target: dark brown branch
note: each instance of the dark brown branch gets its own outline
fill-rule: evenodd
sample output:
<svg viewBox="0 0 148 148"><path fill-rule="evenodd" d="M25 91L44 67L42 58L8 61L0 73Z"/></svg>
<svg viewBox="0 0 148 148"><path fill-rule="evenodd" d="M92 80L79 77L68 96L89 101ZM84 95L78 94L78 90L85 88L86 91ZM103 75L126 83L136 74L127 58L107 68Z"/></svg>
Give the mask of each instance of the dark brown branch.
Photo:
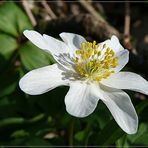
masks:
<svg viewBox="0 0 148 148"><path fill-rule="evenodd" d="M46 27L45 32L49 32L51 35L52 31L54 35L56 29L57 36L60 32L68 31L66 32L72 32L84 35L87 35L94 36L99 39L101 38L102 39L110 38L113 34L115 34L113 30L110 30L110 28L106 23L99 21L93 18L91 14L80 14L82 15L73 16L62 18L61 18L47 22L44 23L46 23ZM119 36L121 35L117 34L115 35Z"/></svg>
<svg viewBox="0 0 148 148"><path fill-rule="evenodd" d="M121 35L118 30L117 30L106 21L99 13L100 12L98 12L93 8L91 4L86 1L82 0L79 0L79 1L84 8L91 14L94 20L97 24L98 25L104 30L106 30L107 36L110 37L113 35L115 35L119 37L120 39L121 37Z"/></svg>

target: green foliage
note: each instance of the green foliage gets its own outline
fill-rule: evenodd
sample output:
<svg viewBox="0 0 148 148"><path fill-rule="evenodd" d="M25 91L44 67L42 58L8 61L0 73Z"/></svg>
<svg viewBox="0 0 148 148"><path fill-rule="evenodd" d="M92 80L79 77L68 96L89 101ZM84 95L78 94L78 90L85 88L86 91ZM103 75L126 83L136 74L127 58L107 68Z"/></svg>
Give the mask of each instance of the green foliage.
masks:
<svg viewBox="0 0 148 148"><path fill-rule="evenodd" d="M18 47L17 40L13 37L9 35L2 33L0 35L0 43L1 41L0 51L1 55L2 55L7 59L11 58L10 57L17 48Z"/></svg>
<svg viewBox="0 0 148 148"><path fill-rule="evenodd" d="M110 113L103 103L100 101L97 108L93 114L86 118L82 119L72 117L66 112L64 102L64 97L68 91L68 87L59 87L43 95L37 96L30 96L23 93L18 86L19 79L28 71L54 63L53 58L49 54L42 51L35 46L30 42L24 39L22 32L26 29L33 29L33 28L27 16L21 8L15 2L7 2L0 5L0 70L1 68L0 77L0 145L4 145L42 146L69 145L67 144L80 145L94 145L107 146L109 145L121 147L128 147L137 145L141 145L145 146L148 145L148 119L147 121L148 104L148 100L142 101L143 100L136 101L133 93L131 96L135 105L137 105L136 109L140 118L139 124L140 122L138 133L134 135L128 135L123 132L112 118Z"/></svg>
<svg viewBox="0 0 148 148"><path fill-rule="evenodd" d="M24 13L17 5L12 2L7 2L0 6L0 32L3 32L10 35L17 37L26 29L32 29L32 25L30 23L28 18Z"/></svg>
<svg viewBox="0 0 148 148"><path fill-rule="evenodd" d="M19 53L20 53L20 57L23 65L27 70L31 70L35 68L44 67L42 66L49 65L51 63L51 59L52 57L47 53L45 53L39 49L34 45L28 41L28 42L21 47Z"/></svg>

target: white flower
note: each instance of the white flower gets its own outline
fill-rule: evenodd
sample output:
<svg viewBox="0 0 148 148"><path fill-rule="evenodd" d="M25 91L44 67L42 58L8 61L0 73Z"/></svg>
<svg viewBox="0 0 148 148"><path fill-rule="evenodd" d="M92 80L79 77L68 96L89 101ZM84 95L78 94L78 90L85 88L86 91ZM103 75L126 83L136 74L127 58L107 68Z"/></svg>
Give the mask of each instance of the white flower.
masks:
<svg viewBox="0 0 148 148"><path fill-rule="evenodd" d="M128 50L124 49L119 42L118 38L116 36L112 36L111 39L98 44L97 45L95 41L91 43L86 41L82 36L76 34L70 33L61 33L60 36L64 42L63 42L52 37L44 34L43 36L35 31L31 31L25 30L24 34L31 42L43 50L53 55L58 64L55 64L34 70L28 73L20 80L19 84L21 89L26 93L32 95L37 95L42 94L51 90L61 85L71 86L65 98L66 109L68 113L74 116L79 117L85 117L92 113L95 109L100 98L106 105L110 111L114 118L118 124L126 133L131 134L136 133L138 125L138 118L135 110L128 94L120 89L128 89L146 94L148 94L148 82L139 75L131 72L119 72L127 63L129 59L129 54Z"/></svg>

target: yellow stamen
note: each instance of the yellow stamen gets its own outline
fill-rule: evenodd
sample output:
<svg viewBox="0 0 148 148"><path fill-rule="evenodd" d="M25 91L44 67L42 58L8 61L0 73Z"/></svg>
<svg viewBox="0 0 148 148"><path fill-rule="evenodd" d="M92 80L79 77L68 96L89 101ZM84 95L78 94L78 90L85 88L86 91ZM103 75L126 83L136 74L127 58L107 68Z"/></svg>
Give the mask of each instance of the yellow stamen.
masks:
<svg viewBox="0 0 148 148"><path fill-rule="evenodd" d="M77 72L82 76L90 79L96 81L100 81L107 78L112 74L114 73L113 67L114 68L118 66L118 57L116 57L114 50L109 47L108 46L103 56L101 52L103 48L106 48L106 44L103 44L102 49L98 48L100 47L100 44L96 44L96 41L91 42L93 43L89 42L83 43L81 45L81 49L76 50L76 60L75 58L76 65L75 67ZM101 59L100 57L101 56Z"/></svg>
<svg viewBox="0 0 148 148"><path fill-rule="evenodd" d="M104 49L106 46L106 44L104 44L103 47Z"/></svg>
<svg viewBox="0 0 148 148"><path fill-rule="evenodd" d="M80 50L78 50L80 49L76 50L76 54L79 55L80 54Z"/></svg>

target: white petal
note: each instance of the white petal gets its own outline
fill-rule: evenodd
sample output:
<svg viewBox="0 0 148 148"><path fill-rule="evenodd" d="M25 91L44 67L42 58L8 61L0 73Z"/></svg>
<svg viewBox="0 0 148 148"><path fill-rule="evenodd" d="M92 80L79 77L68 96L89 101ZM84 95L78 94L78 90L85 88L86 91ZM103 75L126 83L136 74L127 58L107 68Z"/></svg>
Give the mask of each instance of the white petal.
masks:
<svg viewBox="0 0 148 148"><path fill-rule="evenodd" d="M31 30L25 30L23 33L33 44L42 49L47 49L48 47L48 46L43 37L41 34L35 31Z"/></svg>
<svg viewBox="0 0 148 148"><path fill-rule="evenodd" d="M72 33L68 33L64 32L60 34L60 36L65 43L70 47L72 51L70 52L75 53L76 50L81 48L81 44L82 42L86 42L85 38L84 38L80 35Z"/></svg>
<svg viewBox="0 0 148 148"><path fill-rule="evenodd" d="M60 65L56 64L52 64L54 65L48 66L34 70L33 70L28 73L20 80L19 85L22 90L26 93L32 95L37 95L42 94L55 88L61 85L67 85L68 81L67 83L68 80L64 80L63 72L60 68L59 70Z"/></svg>
<svg viewBox="0 0 148 148"><path fill-rule="evenodd" d="M50 48L50 50L53 54L57 55L67 53L69 52L69 49L67 45L63 42L52 37L45 34L44 33L43 37L48 45L48 48Z"/></svg>
<svg viewBox="0 0 148 148"><path fill-rule="evenodd" d="M107 79L104 79L102 82L104 85L115 88L120 89L128 89L133 90L138 92L143 93L148 95L148 81L147 81L139 75L131 72L121 72L117 73L111 76Z"/></svg>
<svg viewBox="0 0 148 148"><path fill-rule="evenodd" d="M25 36L34 44L40 48L48 52L50 52L56 61L65 68L68 69L74 69L72 68L73 62L71 58L69 53L69 49L67 45L63 42L54 38L44 34L42 37L42 35L35 31L33 31L25 30L24 33Z"/></svg>
<svg viewBox="0 0 148 148"><path fill-rule="evenodd" d="M124 49L120 43L118 39L114 34L111 38L112 39L109 39L101 43L100 44L100 49L102 49L104 44L106 45L104 49L102 50L102 54L104 54L104 53L108 47L110 48L116 53L122 52Z"/></svg>
<svg viewBox="0 0 148 148"><path fill-rule="evenodd" d="M101 43L100 42L100 47L98 48L102 49L102 47L103 49L101 52L101 54L100 58L102 59L104 56L104 54L106 50L108 47L112 49L115 53L115 54L118 58L118 66L112 70L116 71L114 72L118 72L128 63L129 59L129 52L128 50L123 48L120 43L117 37L113 35L110 40L107 40ZM104 44L106 44L105 48L104 48L103 47Z"/></svg>
<svg viewBox="0 0 148 148"><path fill-rule="evenodd" d="M79 117L85 117L92 113L95 109L97 105L99 99L96 93L98 91L95 85L93 84L88 84L84 82L76 81L70 84L70 89L67 94L65 98L66 109L68 113L74 116Z"/></svg>
<svg viewBox="0 0 148 148"><path fill-rule="evenodd" d="M110 42L107 42L107 48L108 46L113 50L114 50L115 53L118 58L118 66L113 70L116 72L118 72L128 63L129 59L129 51L128 50L123 48L118 39L114 34L111 38Z"/></svg>
<svg viewBox="0 0 148 148"><path fill-rule="evenodd" d="M129 51L125 49L126 50L123 50L117 53L116 55L118 58L118 66L115 68L114 69L115 73L119 72L128 62L129 60Z"/></svg>
<svg viewBox="0 0 148 148"><path fill-rule="evenodd" d="M101 52L101 55L99 57L100 60L104 58L104 53L105 53L107 48L110 47L110 40L108 40L110 39L106 40L100 43L99 44L98 50L102 51ZM103 47L105 44L106 46L103 48Z"/></svg>
<svg viewBox="0 0 148 148"><path fill-rule="evenodd" d="M106 105L110 111L114 118L118 124L126 133L131 134L135 134L137 132L138 124L138 118L135 110L129 96L124 92L121 90L114 89L108 88L104 86L103 85L103 89L102 93L103 91L104 98L102 100Z"/></svg>
<svg viewBox="0 0 148 148"><path fill-rule="evenodd" d="M44 33L43 37L47 43L48 44L48 48L49 46L51 51L52 50L53 55L54 54L53 56L56 61L64 67L64 68L73 70L74 72L73 65L74 65L73 60L70 54L69 53L69 49L67 45L65 43L54 38L45 34Z"/></svg>
<svg viewBox="0 0 148 148"><path fill-rule="evenodd" d="M111 38L110 43L110 45L109 45L111 49L113 49L115 52L116 53L123 51L124 49L120 43L118 39L114 34Z"/></svg>
<svg viewBox="0 0 148 148"><path fill-rule="evenodd" d="M26 37L35 45L40 48L48 52L49 52L54 55L58 55L62 53L66 53L68 52L68 48L66 44L65 43L54 38L44 34L43 36L39 33L35 31L30 30L26 30L23 32Z"/></svg>

